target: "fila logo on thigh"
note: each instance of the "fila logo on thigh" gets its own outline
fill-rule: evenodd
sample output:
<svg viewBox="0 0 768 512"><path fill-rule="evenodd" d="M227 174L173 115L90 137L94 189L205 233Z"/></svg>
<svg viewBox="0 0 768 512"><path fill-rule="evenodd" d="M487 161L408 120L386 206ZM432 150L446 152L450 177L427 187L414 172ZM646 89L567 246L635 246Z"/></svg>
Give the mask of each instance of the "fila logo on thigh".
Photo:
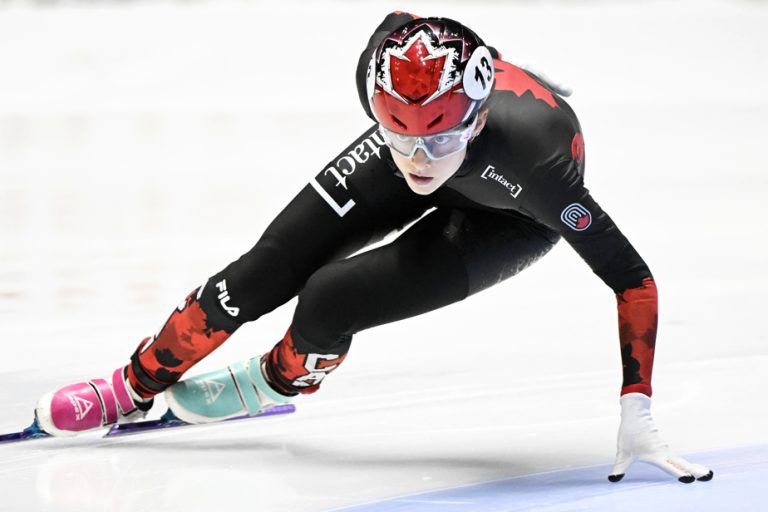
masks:
<svg viewBox="0 0 768 512"><path fill-rule="evenodd" d="M230 297L227 290L226 279L225 279L216 284L216 287L220 292L218 296L219 301L223 309L230 315L234 317L238 316L240 310L238 307L230 306L228 304Z"/></svg>
<svg viewBox="0 0 768 512"><path fill-rule="evenodd" d="M341 217L345 216L355 205L355 201L349 197L347 182L347 178L357 170L358 166L364 164L370 160L372 155L381 160L381 149L386 142L377 130L348 152L338 158L336 162L310 181L310 184L328 205Z"/></svg>

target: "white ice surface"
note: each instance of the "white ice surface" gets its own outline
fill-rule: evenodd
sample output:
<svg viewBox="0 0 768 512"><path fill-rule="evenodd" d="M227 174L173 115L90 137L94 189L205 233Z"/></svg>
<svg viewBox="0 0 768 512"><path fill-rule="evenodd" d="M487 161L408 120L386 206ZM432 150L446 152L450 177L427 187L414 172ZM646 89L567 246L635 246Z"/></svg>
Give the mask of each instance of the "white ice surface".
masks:
<svg viewBox="0 0 768 512"><path fill-rule="evenodd" d="M0 9L0 433L25 427L40 393L80 379L104 375L125 361L141 338L153 333L187 292L251 246L274 214L331 158L369 124L358 104L352 75L357 56L379 18L392 9L454 17L467 23L513 60L532 62L576 90L571 100L587 137L587 185L650 265L661 289L660 327L654 378L654 412L663 434L677 451L689 454L768 444L768 414L763 389L768 356L766 328L766 176L768 8L761 2L378 2L62 2L62 6L8 1ZM160 511L257 510L316 511L550 471L612 463L618 418L619 357L614 296L564 243L537 265L504 284L444 310L358 334L348 359L315 396L300 399L293 417L104 441L92 437L0 446L0 511ZM269 349L291 321L292 302L237 334L193 371L206 371ZM580 474L597 496L616 496L588 502L594 511L646 501L656 510L679 509L679 500L654 502L658 485L641 486L621 493L593 469ZM694 486L711 503L730 503L721 510L756 510L739 502L751 497L716 480ZM508 510L543 509L548 486L532 485L531 499ZM715 471L732 480L748 473L728 473L727 454ZM484 510L471 502L460 510Z"/></svg>

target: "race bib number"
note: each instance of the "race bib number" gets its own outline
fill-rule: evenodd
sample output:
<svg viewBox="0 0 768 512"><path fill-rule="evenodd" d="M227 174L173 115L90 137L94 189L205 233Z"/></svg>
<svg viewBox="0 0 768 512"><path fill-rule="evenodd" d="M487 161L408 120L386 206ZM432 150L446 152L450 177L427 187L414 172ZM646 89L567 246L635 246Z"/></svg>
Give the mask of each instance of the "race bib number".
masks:
<svg viewBox="0 0 768 512"><path fill-rule="evenodd" d="M468 62L464 72L463 83L463 87L466 95L473 100L478 101L484 100L490 94L493 85L494 75L493 58L488 48L481 46L474 51Z"/></svg>

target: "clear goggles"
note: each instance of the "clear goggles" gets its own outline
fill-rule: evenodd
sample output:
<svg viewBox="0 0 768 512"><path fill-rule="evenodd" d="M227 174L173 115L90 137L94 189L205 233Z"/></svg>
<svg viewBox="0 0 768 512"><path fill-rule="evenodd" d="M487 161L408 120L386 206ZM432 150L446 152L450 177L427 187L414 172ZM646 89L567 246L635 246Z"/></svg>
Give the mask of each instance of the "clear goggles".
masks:
<svg viewBox="0 0 768 512"><path fill-rule="evenodd" d="M461 127L431 135L421 136L410 136L391 131L380 124L379 129L388 147L405 157L412 158L418 149L422 149L430 160L440 160L461 151L467 146L477 122L477 116L475 116L469 125L462 125Z"/></svg>

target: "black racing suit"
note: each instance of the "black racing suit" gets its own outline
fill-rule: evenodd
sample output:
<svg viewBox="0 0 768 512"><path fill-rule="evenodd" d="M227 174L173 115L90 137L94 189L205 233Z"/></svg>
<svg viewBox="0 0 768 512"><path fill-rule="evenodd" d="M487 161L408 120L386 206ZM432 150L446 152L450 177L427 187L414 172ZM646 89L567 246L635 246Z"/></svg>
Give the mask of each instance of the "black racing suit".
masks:
<svg viewBox="0 0 768 512"><path fill-rule="evenodd" d="M162 330L135 353L128 371L131 384L146 397L162 391L242 325L280 306L298 294L299 300L290 329L265 359L266 374L275 388L286 394L314 392L322 379L344 359L354 334L371 327L421 314L460 300L518 273L548 252L562 236L618 296L624 380L621 392L639 391L649 395L656 329L656 288L647 265L584 186L584 143L578 120L569 105L536 76L496 58L496 86L486 104L489 110L486 127L470 145L463 165L440 189L425 197L410 191L375 125L371 127L328 164L273 221L255 246L188 296L186 306L174 312ZM383 36L413 18L409 14L393 13L382 22L359 59L357 76L361 100L369 115L364 76L371 54ZM349 257L353 253L416 220L392 243Z"/></svg>

